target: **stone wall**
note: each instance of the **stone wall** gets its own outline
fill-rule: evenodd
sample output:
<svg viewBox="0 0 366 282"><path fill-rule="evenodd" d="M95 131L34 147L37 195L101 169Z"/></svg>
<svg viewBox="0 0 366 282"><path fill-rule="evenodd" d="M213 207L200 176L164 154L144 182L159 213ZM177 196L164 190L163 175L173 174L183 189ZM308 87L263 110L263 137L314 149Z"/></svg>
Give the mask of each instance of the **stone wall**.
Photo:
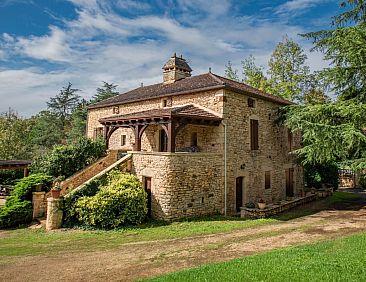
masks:
<svg viewBox="0 0 366 282"><path fill-rule="evenodd" d="M63 195L67 193L73 189L78 187L97 174L114 163L118 160L118 151L113 150L108 152L107 156L100 159L86 167L82 170L76 173L70 177L64 180L61 184L62 191L61 194Z"/></svg>
<svg viewBox="0 0 366 282"><path fill-rule="evenodd" d="M114 106L92 109L88 110L87 137L93 138L95 128L100 128L103 126L99 123L99 119L110 116L127 114L137 112L153 109L162 108L162 99L169 99L169 105L174 106L189 104L194 104L202 106L220 115L222 114L223 106L223 90L217 90L213 91L209 91L191 94L187 94L169 97L159 98L125 104L119 105L119 113L113 113ZM134 141L134 135L132 129L128 128L120 128L112 134L109 143L109 148L112 150L123 150L128 151L133 149ZM158 151L158 132L159 126L149 126L144 133L142 137L142 150L147 151ZM126 135L126 145L122 146L121 143L121 135Z"/></svg>
<svg viewBox="0 0 366 282"><path fill-rule="evenodd" d="M222 154L208 153L155 153L133 152L133 171L140 179L143 183L145 177L151 177L152 201L152 217L156 219L172 220L178 218L210 214L219 212L223 212L224 185L223 180L223 158Z"/></svg>
<svg viewBox="0 0 366 282"><path fill-rule="evenodd" d="M286 169L294 168L294 191L296 196L303 188L303 175L302 168L296 165L294 156L290 152L288 137L288 130L282 126L277 125L275 122L278 114L279 105L265 100L255 99L255 108L248 107L248 96L228 91L225 92L224 121L227 126L227 132L228 184L228 209L229 213L235 213L236 199L236 177L243 177L243 205L248 202L256 202L262 198L268 203L277 202L286 198ZM251 151L250 142L250 119L254 119L258 120L259 126L259 150ZM301 137L297 132L293 137L293 150L299 148ZM265 189L265 171L270 171L271 184L270 189ZM221 135L223 138L223 127Z"/></svg>

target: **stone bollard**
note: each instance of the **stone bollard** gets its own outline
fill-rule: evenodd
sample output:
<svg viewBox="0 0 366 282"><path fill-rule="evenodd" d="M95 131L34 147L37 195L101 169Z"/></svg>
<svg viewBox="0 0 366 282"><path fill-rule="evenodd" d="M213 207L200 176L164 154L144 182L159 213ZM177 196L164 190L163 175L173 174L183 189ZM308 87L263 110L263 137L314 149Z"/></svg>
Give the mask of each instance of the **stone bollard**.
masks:
<svg viewBox="0 0 366 282"><path fill-rule="evenodd" d="M43 217L45 214L45 205L44 201L45 196L45 192L33 192L32 195L33 216L32 219Z"/></svg>
<svg viewBox="0 0 366 282"><path fill-rule="evenodd" d="M51 230L58 229L60 228L62 224L63 212L62 207L63 199L61 198L48 198L47 201L47 214L46 229L47 231Z"/></svg>

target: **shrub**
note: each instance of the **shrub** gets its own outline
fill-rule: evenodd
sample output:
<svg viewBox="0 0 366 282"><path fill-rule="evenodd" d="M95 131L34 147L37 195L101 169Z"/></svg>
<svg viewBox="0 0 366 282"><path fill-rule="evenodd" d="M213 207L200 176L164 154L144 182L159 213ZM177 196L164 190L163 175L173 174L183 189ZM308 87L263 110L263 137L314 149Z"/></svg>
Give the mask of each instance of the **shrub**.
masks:
<svg viewBox="0 0 366 282"><path fill-rule="evenodd" d="M75 211L75 207L76 203L79 198L87 196L88 197L93 196L99 191L101 187L106 185L109 181L109 174L105 174L97 178L80 188L72 191L64 198L64 224L67 226L71 226L80 223L77 218L77 215Z"/></svg>
<svg viewBox="0 0 366 282"><path fill-rule="evenodd" d="M32 222L32 216L33 212L32 205L31 201L21 201L17 198L13 198L10 205L7 201L5 206L0 209L0 228L16 227L22 224L26 224Z"/></svg>
<svg viewBox="0 0 366 282"><path fill-rule="evenodd" d="M105 154L105 145L104 141L99 139L95 141L88 138L84 137L69 145L56 145L51 151L37 159L32 164L30 170L35 173L44 173L56 177L61 176L68 177L92 163Z"/></svg>
<svg viewBox="0 0 366 282"><path fill-rule="evenodd" d="M85 196L78 199L75 205L75 212L79 221L83 224L94 227L107 228L114 228L122 225L133 224L138 224L142 222L146 215L147 211L147 196L139 181L135 176L118 172L113 172L109 174L109 181L107 185L101 187L100 191L93 196Z"/></svg>
<svg viewBox="0 0 366 282"><path fill-rule="evenodd" d="M31 200L32 198L32 192L33 188L39 184L42 184L42 186L46 192L50 190L52 181L53 180L52 176L47 175L43 174L31 174L30 176L23 178L17 182L11 194L11 196L17 198L22 201L25 200ZM6 204L8 201L7 199Z"/></svg>
<svg viewBox="0 0 366 282"><path fill-rule="evenodd" d="M366 189L366 174L362 174L359 179L359 184L362 189Z"/></svg>
<svg viewBox="0 0 366 282"><path fill-rule="evenodd" d="M336 189L337 189L339 184L338 175L338 166L335 164L321 165L317 164L319 165L305 165L304 168L304 174L306 186L309 187L321 188L323 183L324 184L329 184Z"/></svg>
<svg viewBox="0 0 366 282"><path fill-rule="evenodd" d="M34 174L20 180L14 187L11 193L10 197L8 197L3 208L0 209L0 228L14 227L31 222L33 210L31 201L32 197L32 190L37 184L42 184L45 190L48 191L50 187L52 181L52 177L47 175L41 174Z"/></svg>

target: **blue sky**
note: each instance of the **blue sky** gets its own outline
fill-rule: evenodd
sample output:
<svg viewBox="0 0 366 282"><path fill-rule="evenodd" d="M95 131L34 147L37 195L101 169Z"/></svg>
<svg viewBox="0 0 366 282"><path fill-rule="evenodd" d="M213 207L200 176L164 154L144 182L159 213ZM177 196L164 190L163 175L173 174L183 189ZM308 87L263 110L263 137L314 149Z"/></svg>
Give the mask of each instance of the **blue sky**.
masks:
<svg viewBox="0 0 366 282"><path fill-rule="evenodd" d="M331 17L339 13L339 2L335 0L252 0L233 1L225 0L159 0L155 1L107 0L0 0L0 112L4 112L10 107L18 111L21 116L30 116L46 108L46 101L57 94L60 88L70 82L77 88L82 89L81 95L86 98L90 98L102 81L112 82L119 85L118 90L122 92L139 86L142 81L146 85L162 81L162 66L173 53L182 54L188 61L193 70L193 75L207 72L209 67L217 74L224 74L225 64L230 60L238 69L241 60L251 54L255 55L258 64L265 65L274 47L286 34L301 44L308 55L308 63L313 71L326 66L320 53L310 53L311 43L302 38L297 34L329 27Z"/></svg>

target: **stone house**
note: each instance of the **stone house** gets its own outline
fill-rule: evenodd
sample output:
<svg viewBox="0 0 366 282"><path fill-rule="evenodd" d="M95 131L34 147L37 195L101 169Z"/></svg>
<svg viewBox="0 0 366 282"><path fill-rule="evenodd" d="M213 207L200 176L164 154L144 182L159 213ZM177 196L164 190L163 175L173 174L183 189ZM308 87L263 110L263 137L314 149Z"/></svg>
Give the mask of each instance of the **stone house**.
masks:
<svg viewBox="0 0 366 282"><path fill-rule="evenodd" d="M125 151L132 155L132 172L140 178L148 194L149 215L157 219L170 219L216 213L235 214L248 202L256 203L260 199L272 203L300 194L303 190L303 169L295 161L292 151L300 146L301 136L275 123L279 108L291 104L289 101L266 93L242 83L231 80L209 72L201 75L191 76L191 69L184 58L173 55L163 67L163 83L140 87L90 106L88 110L87 135L92 139L102 135L107 142L109 150Z"/></svg>

